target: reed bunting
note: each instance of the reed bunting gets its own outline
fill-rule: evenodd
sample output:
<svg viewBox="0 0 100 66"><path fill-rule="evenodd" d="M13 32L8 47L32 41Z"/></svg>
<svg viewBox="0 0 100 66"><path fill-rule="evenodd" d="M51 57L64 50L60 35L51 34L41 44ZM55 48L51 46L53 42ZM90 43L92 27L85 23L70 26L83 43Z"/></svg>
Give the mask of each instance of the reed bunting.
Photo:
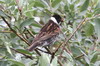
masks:
<svg viewBox="0 0 100 66"><path fill-rule="evenodd" d="M53 44L56 40L56 38L59 34L61 30L60 28L61 24L63 21L63 19L61 18L62 17L57 14L54 14L50 19L47 24L44 25L41 29L39 33L34 39L31 44L28 48L29 51L31 51L35 49L36 47L41 46L47 46Z"/></svg>

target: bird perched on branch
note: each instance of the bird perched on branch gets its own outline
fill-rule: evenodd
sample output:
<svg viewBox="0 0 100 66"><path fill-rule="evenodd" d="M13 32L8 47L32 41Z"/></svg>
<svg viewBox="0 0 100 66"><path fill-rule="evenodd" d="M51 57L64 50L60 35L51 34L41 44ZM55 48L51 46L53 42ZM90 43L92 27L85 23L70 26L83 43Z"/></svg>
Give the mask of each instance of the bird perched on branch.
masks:
<svg viewBox="0 0 100 66"><path fill-rule="evenodd" d="M35 49L36 47L41 46L47 46L53 44L56 40L56 38L59 34L61 30L60 28L61 24L63 21L63 20L60 15L56 14L54 14L50 19L47 24L44 25L41 29L39 33L34 39L31 44L28 48L29 51L31 51Z"/></svg>

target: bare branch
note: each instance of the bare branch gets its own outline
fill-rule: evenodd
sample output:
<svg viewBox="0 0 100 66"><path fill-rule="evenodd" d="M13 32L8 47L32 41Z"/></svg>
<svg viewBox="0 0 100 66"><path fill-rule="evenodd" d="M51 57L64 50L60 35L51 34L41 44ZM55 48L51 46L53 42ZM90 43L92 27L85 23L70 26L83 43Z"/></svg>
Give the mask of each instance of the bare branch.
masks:
<svg viewBox="0 0 100 66"><path fill-rule="evenodd" d="M77 59L84 56L84 54L82 54L76 57L74 58Z"/></svg>
<svg viewBox="0 0 100 66"><path fill-rule="evenodd" d="M63 65L59 59L58 62L60 65L60 66L64 66Z"/></svg>
<svg viewBox="0 0 100 66"><path fill-rule="evenodd" d="M30 35L34 38L34 36L32 32L25 27L25 28Z"/></svg>
<svg viewBox="0 0 100 66"><path fill-rule="evenodd" d="M73 37L77 30L81 28L81 27L87 19L85 17L80 23L72 34L65 42L62 47L62 49L61 54L62 54L65 47L68 43L69 40Z"/></svg>
<svg viewBox="0 0 100 66"><path fill-rule="evenodd" d="M62 48L62 50L60 54L62 54L64 49L65 50L66 50L65 47L68 43L69 40L73 37L76 32L82 25L86 20L86 18L84 18L80 23L78 26L69 38L68 39L67 38L65 42L60 44L56 50L54 52L54 56L55 54L59 49L61 46ZM71 52L67 49L67 50L69 53ZM65 36L65 38L66 38L66 37Z"/></svg>
<svg viewBox="0 0 100 66"><path fill-rule="evenodd" d="M0 31L0 33L12 33L12 31Z"/></svg>
<svg viewBox="0 0 100 66"><path fill-rule="evenodd" d="M1 17L3 20L7 25L13 33L14 33L22 40L28 45L30 45L26 39L25 39L12 28L9 23L8 23L4 17Z"/></svg>

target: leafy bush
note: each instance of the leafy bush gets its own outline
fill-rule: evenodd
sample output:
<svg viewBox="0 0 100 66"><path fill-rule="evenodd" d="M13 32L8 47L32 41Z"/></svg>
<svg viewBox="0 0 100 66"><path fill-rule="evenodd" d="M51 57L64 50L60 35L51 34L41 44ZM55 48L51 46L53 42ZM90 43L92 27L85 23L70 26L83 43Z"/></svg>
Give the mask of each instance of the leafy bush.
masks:
<svg viewBox="0 0 100 66"><path fill-rule="evenodd" d="M100 66L100 0L0 0L0 44L0 65L3 66L49 66L47 65L52 66ZM43 51L38 50L38 52L35 50L31 52L30 52L26 50L30 43L38 33L42 26L48 21L50 17L53 13L57 13L61 15L65 19L63 24L62 25L61 30L62 28L62 32L59 37L58 41L56 41L54 45L49 48L45 49L43 48L39 48Z"/></svg>

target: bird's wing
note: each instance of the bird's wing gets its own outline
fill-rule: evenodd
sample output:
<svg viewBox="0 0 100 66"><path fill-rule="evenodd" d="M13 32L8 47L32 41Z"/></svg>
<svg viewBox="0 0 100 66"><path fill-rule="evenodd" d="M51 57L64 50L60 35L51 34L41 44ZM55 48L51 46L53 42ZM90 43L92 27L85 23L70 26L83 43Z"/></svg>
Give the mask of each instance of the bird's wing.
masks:
<svg viewBox="0 0 100 66"><path fill-rule="evenodd" d="M60 30L59 26L51 20L40 30L40 31L38 35L36 37L32 42L32 44L36 41L41 39L43 39L41 38L47 39L55 35L59 34ZM44 37L45 37L46 38L44 38Z"/></svg>

